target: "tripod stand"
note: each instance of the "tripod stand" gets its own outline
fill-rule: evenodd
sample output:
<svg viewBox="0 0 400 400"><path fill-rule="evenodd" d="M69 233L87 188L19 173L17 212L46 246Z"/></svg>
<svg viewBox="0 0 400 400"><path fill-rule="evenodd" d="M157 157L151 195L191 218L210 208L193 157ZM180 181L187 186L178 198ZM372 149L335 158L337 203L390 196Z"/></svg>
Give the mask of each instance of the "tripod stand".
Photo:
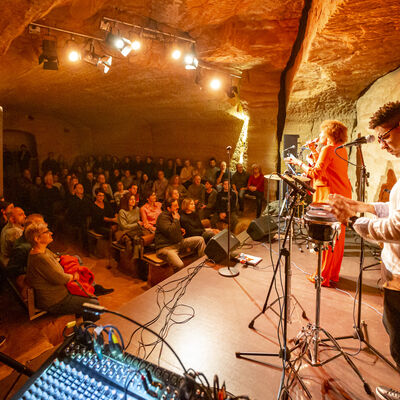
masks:
<svg viewBox="0 0 400 400"><path fill-rule="evenodd" d="M268 303L272 288L275 283L276 275L280 266L281 258L284 257L285 261L285 274L283 302L283 339L279 353L237 352L236 353L236 357L255 361L249 356L274 357L282 358L282 368L284 371L289 368L304 390L308 398L312 398L311 394L299 375L290 358L291 353L287 346L287 334L288 312L289 299L290 267L290 251L285 248L286 242L290 235L293 220L295 212L295 207L297 196L300 192L300 188L293 187L292 194L291 192L292 201L289 207L290 211L290 217L286 229L282 247L276 264L266 300L261 313L260 313L250 322L249 327L253 328L255 320L260 316L265 313L268 307ZM259 363L269 366L276 367L276 365L264 362ZM278 297L276 301L280 301L282 297ZM287 390L283 394L288 395Z"/></svg>

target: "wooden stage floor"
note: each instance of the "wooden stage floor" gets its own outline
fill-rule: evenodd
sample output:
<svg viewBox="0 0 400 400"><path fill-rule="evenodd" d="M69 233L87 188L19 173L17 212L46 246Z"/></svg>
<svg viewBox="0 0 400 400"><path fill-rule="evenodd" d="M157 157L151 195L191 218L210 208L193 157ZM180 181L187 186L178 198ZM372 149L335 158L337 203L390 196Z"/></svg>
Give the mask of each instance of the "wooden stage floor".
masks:
<svg viewBox="0 0 400 400"><path fill-rule="evenodd" d="M278 244L262 244L248 240L241 252L263 257L263 261L256 267L240 266L240 275L235 278L224 278L218 274L216 268L202 267L187 286L184 294L179 300L172 316L164 308L160 318L148 327L159 333L167 318L177 321L169 327L166 339L178 354L186 367L204 373L210 382L217 373L221 382L225 380L228 391L236 395L245 394L252 399L264 400L277 398L281 376L281 360L274 357L262 357L258 359L277 365L273 367L235 357L236 352L252 352L275 353L280 350L277 334L278 318L271 309L255 321L255 331L248 328L249 321L262 309L273 272L270 255L276 260L278 255ZM375 397L367 395L359 378L342 356L320 367L314 367L305 361L300 365L299 373L314 399L370 399ZM321 326L334 336L352 335L354 322L353 315L354 297L360 261L355 257L344 257L340 281L336 288L322 288ZM310 322L315 321L315 287L305 277L315 271L318 255L310 253L303 245L303 253L294 244L292 255L292 279L291 292L298 302L291 302L291 322L288 326L288 337L293 347L293 339L308 322L301 311L303 307ZM364 271L362 320L366 322L369 342L391 360L389 350L389 341L381 320L383 296L378 287L380 275L379 269ZM400 386L400 375L363 347L360 352L358 339L339 341L349 354L374 393L377 385ZM161 293L156 286L124 305L119 311L143 323L150 321L159 314L157 299L172 299L173 288L177 286L173 281L186 276L201 261L197 261L160 285L169 293ZM124 337L127 341L135 327L117 317L106 314L101 318L103 322L112 323L121 329ZM160 366L182 373L178 363L164 345L160 358ZM295 382L289 393L294 400L306 398L299 384ZM136 333L128 350L131 354L137 354L139 337ZM328 347L320 347L320 359L325 359L334 354ZM157 363L160 352L159 344L149 356L150 361ZM150 334L140 332L146 344L154 341ZM372 258L366 258L365 266L376 261ZM278 298L274 290L271 301ZM138 355L144 357L141 349ZM279 311L277 304L274 310Z"/></svg>

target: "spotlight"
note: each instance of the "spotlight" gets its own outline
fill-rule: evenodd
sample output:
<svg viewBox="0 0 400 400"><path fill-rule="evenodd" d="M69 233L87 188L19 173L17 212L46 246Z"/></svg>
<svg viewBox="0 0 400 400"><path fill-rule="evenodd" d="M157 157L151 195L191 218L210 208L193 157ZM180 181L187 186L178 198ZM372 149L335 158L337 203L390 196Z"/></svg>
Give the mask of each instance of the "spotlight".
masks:
<svg viewBox="0 0 400 400"><path fill-rule="evenodd" d="M221 87L221 80L217 78L215 78L210 81L210 88L214 90L219 90Z"/></svg>
<svg viewBox="0 0 400 400"><path fill-rule="evenodd" d="M72 40L68 40L66 44L67 48L68 56L69 61L73 62L77 62L81 57L79 46L77 44L73 38Z"/></svg>
<svg viewBox="0 0 400 400"><path fill-rule="evenodd" d="M39 60L39 64L43 64L43 69L50 70L58 70L58 61L57 48L57 44L55 39L49 39L51 38L47 39L42 40L42 53L39 57L38 62Z"/></svg>
<svg viewBox="0 0 400 400"><path fill-rule="evenodd" d="M103 56L100 60L98 64L98 65L103 66L104 70L103 69L104 74L107 74L109 71L111 67L112 61L112 57L110 56Z"/></svg>
<svg viewBox="0 0 400 400"><path fill-rule="evenodd" d="M178 60L179 60L182 54L180 50L178 49L176 49L172 51L171 56L173 59Z"/></svg>
<svg viewBox="0 0 400 400"><path fill-rule="evenodd" d="M185 69L190 70L192 70L197 69L198 65L198 61L196 57L192 54L186 54L184 60L185 64Z"/></svg>
<svg viewBox="0 0 400 400"><path fill-rule="evenodd" d="M141 42L139 40L135 39L131 44L131 47L134 51L138 51L141 47Z"/></svg>
<svg viewBox="0 0 400 400"><path fill-rule="evenodd" d="M115 35L111 32L107 34L106 40L107 44L121 51L122 50L126 47L127 42L129 42L130 45L130 41L118 35Z"/></svg>

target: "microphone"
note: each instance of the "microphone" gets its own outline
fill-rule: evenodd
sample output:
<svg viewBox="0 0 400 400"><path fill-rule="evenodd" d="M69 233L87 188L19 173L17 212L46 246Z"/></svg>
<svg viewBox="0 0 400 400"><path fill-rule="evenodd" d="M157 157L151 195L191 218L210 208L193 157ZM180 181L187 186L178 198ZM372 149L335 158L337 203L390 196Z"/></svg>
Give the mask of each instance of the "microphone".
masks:
<svg viewBox="0 0 400 400"><path fill-rule="evenodd" d="M226 149L228 151L230 151L232 147L231 146L227 146Z"/></svg>
<svg viewBox="0 0 400 400"><path fill-rule="evenodd" d="M315 192L316 191L313 187L309 185L305 182L304 182L295 175L291 174L286 171L285 170L285 175L287 175L293 179L297 183L301 186L307 191L311 193L308 194L311 194Z"/></svg>
<svg viewBox="0 0 400 400"><path fill-rule="evenodd" d="M288 147L283 150L284 152L288 150L292 149L296 147L296 145L292 145Z"/></svg>
<svg viewBox="0 0 400 400"><path fill-rule="evenodd" d="M351 142L338 146L337 149L345 147L357 146L363 144L371 143L375 141L375 136L373 135L366 135L368 136L363 136Z"/></svg>

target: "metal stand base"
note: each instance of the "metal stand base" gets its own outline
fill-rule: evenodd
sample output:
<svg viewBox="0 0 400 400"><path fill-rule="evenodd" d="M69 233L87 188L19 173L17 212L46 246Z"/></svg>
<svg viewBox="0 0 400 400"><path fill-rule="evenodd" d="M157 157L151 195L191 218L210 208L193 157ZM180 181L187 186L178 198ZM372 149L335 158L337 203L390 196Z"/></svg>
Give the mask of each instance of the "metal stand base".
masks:
<svg viewBox="0 0 400 400"><path fill-rule="evenodd" d="M228 277L234 277L238 276L240 272L236 266L232 266L234 267L228 267L220 268L218 271L218 272L221 276Z"/></svg>

